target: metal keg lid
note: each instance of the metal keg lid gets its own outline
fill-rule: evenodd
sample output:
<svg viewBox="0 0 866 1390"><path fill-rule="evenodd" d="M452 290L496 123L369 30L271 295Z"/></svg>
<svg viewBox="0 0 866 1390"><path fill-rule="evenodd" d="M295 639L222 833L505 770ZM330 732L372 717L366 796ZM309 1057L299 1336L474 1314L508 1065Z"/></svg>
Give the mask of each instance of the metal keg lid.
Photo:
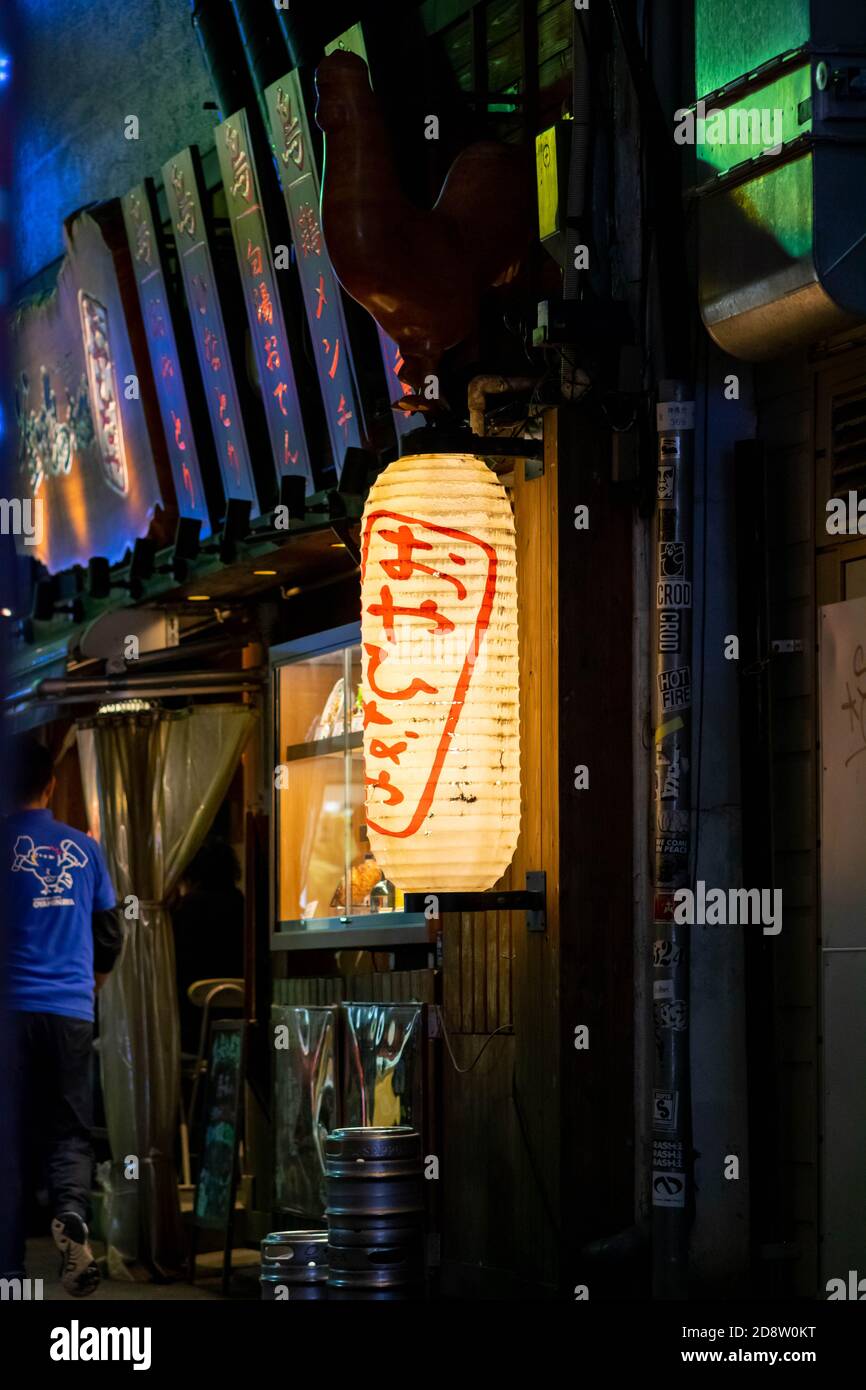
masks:
<svg viewBox="0 0 866 1390"><path fill-rule="evenodd" d="M332 1131L326 1138L324 1147L326 1157L345 1160L358 1159L412 1158L421 1156L421 1134L410 1126L389 1127L345 1127Z"/></svg>
<svg viewBox="0 0 866 1390"><path fill-rule="evenodd" d="M409 1136L420 1139L420 1133L412 1126L399 1125L395 1126L358 1126L340 1127L330 1132L327 1140L338 1140L342 1142L350 1142L360 1137L369 1140L400 1138L405 1138Z"/></svg>
<svg viewBox="0 0 866 1390"><path fill-rule="evenodd" d="M304 1230L269 1233L261 1242L261 1257L262 1267L285 1269L295 1268L302 1266L327 1264L327 1231L317 1230Z"/></svg>

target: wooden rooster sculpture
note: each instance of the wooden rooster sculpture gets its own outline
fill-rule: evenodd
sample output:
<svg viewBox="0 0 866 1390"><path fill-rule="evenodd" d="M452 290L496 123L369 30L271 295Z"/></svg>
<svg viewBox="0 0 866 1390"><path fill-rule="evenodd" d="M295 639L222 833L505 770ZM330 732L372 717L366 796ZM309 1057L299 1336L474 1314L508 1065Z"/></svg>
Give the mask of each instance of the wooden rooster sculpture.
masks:
<svg viewBox="0 0 866 1390"><path fill-rule="evenodd" d="M322 198L323 231L335 273L348 294L365 306L384 331L398 344L403 361L398 377L413 392L397 404L408 411L432 409L424 393L426 378L436 374L443 352L473 337L478 327L479 301L483 290L512 280L529 245L534 213L526 153L521 148L486 141L467 147L454 161L433 210L420 211L401 191L385 126L362 58L339 50L322 61L317 69L317 123L325 134L325 167Z"/></svg>

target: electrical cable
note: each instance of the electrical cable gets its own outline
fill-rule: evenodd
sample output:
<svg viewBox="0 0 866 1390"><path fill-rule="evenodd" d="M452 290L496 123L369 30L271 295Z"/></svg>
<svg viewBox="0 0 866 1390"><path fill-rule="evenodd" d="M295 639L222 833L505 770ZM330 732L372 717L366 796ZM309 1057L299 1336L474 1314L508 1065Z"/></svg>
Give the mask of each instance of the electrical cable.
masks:
<svg viewBox="0 0 866 1390"><path fill-rule="evenodd" d="M462 1076L472 1071L478 1062L492 1039L499 1034L513 1031L510 1024L502 1025L489 1034L484 1043L471 1063L466 1067L461 1067L457 1062L451 1043L443 1011L441 1005L434 1005L434 1009L440 1024L447 1051L455 1071Z"/></svg>
<svg viewBox="0 0 866 1390"><path fill-rule="evenodd" d="M553 1233L558 1242L560 1234L560 1227L530 1141L528 1129L517 1089L516 1070L513 1066L511 1093L521 1137L535 1184L540 1194L542 1205ZM502 1025L489 1034L471 1063L465 1067L461 1067L456 1060L445 1021L444 1013L440 1005L433 1005L440 1024L447 1051L454 1070L461 1075L465 1075L473 1070L493 1038L504 1033L513 1033L512 1025Z"/></svg>

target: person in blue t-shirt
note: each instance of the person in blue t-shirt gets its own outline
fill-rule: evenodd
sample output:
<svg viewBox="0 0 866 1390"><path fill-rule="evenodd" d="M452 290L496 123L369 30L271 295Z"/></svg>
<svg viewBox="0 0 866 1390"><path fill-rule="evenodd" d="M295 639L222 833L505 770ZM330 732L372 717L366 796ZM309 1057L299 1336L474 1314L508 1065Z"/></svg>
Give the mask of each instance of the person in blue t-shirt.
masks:
<svg viewBox="0 0 866 1390"><path fill-rule="evenodd" d="M23 1273L25 1252L24 1179L27 1152L44 1159L52 1205L52 1235L61 1255L61 1281L67 1292L80 1296L94 1292L100 1278L90 1245L87 1225L93 1158L91 1139L94 997L112 968L122 948L122 917L100 846L87 835L54 819L49 807L56 783L50 751L33 736L26 736L16 750L13 789L15 809L4 821L2 840L2 885L7 932L2 996L11 1019L16 1062L19 1113L18 1140L11 1161L12 1251L13 1275Z"/></svg>

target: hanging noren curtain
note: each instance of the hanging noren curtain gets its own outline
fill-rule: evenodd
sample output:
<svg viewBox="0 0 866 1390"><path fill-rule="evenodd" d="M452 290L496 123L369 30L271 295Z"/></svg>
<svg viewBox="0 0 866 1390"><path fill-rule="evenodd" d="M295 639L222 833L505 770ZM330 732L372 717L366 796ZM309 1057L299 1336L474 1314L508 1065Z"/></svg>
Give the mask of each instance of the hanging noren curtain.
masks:
<svg viewBox="0 0 866 1390"><path fill-rule="evenodd" d="M183 1271L184 1250L174 1157L178 1121L180 1048L172 928L166 901L210 828L256 720L255 711L244 705L209 705L178 712L163 711L101 717L79 724L78 737L84 790L120 902L125 905L123 953L99 996L100 1056L107 1125L113 1162L106 1200L106 1232L110 1275L123 1278L169 1278Z"/></svg>

